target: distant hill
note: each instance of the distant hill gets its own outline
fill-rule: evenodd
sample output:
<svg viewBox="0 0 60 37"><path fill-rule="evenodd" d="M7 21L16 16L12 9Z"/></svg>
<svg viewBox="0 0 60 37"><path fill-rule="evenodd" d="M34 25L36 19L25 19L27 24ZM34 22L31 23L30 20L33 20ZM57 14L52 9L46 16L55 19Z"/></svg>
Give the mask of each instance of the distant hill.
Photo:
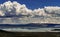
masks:
<svg viewBox="0 0 60 37"><path fill-rule="evenodd" d="M58 25L60 25L60 24L55 24L43 23L42 24L36 23L31 23L27 24L0 24L0 27L44 27L42 28L47 27L54 27Z"/></svg>

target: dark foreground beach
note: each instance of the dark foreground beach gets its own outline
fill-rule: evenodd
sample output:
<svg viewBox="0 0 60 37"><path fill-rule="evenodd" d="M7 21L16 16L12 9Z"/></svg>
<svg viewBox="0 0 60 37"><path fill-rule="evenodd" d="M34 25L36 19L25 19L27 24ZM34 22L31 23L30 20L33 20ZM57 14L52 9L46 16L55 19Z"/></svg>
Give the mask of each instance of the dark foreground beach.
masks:
<svg viewBox="0 0 60 37"><path fill-rule="evenodd" d="M60 32L9 32L1 30L0 31L0 37L60 37Z"/></svg>

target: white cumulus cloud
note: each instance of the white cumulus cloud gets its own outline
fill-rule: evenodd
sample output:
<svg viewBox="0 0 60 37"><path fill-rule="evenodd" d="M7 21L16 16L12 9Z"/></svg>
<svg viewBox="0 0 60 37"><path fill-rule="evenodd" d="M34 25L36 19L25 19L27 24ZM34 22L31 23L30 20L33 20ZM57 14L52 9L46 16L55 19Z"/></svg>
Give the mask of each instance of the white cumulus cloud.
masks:
<svg viewBox="0 0 60 37"><path fill-rule="evenodd" d="M59 25L60 21L60 7L56 6L48 6L43 8L33 9L35 10L29 9L27 8L25 4L21 4L15 1L11 2L12 1L8 1L2 4L0 4L0 16L24 16L24 18L17 18L19 17L15 18L14 17L12 18L0 18L0 24L3 23L4 24L8 23L9 24L20 24L18 23L22 24L21 23L27 24L25 23L58 23ZM36 18L36 16L38 17L40 18ZM27 18L25 17L28 16ZM30 16L30 17L29 18L29 16ZM34 17L35 17L35 18L34 19ZM8 20L9 20L9 21L8 22Z"/></svg>

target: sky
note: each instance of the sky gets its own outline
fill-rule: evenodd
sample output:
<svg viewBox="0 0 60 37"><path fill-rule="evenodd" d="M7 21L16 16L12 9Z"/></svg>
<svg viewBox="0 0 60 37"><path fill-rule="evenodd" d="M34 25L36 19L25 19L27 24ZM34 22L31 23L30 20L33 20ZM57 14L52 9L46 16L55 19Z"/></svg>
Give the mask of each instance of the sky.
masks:
<svg viewBox="0 0 60 37"><path fill-rule="evenodd" d="M33 22L33 23L57 23L60 24L60 4L59 3L60 3L60 1L59 0L0 0L0 16L4 16L5 18L7 16L9 17L9 16L14 16L15 17L16 16L22 17L23 15L24 19L17 18L15 19L15 18L6 18L4 19L2 18L0 19L0 23L4 23L5 24L5 23L13 24L14 23L16 24L16 23L19 23L19 24L22 23L22 24L31 23ZM31 18L24 18L28 16L28 17L31 17ZM36 19L37 16L40 17ZM7 21L8 19L9 21ZM24 15L26 15L24 16ZM35 18L35 19L34 18ZM33 19L34 19L34 20ZM44 21L43 20L44 20Z"/></svg>
<svg viewBox="0 0 60 37"><path fill-rule="evenodd" d="M34 9L41 8L45 6L60 6L59 2L60 4L60 0L0 0L0 4L5 2L8 1L17 1L19 3L24 4L30 9Z"/></svg>
<svg viewBox="0 0 60 37"><path fill-rule="evenodd" d="M41 19L41 18L34 19L34 18L22 18L21 20L20 18L5 18L5 19L0 18L0 24L28 24L28 23L54 23L54 24L60 24L60 0L0 0L0 4L2 4L2 5L0 5L0 14L1 16L7 16L7 15L10 16L10 15L13 16L13 15L20 15L21 14L21 15L25 15L26 14L28 16L28 15L31 15L31 17L35 17L37 14L38 16L42 16L43 18ZM44 6L52 6L52 7L44 7ZM8 6L8 5L13 5L13 6ZM54 6L59 6L59 7L54 7ZM16 6L14 6L14 3L15 3ZM13 1L17 1L13 3ZM12 2L12 4L9 4L10 3ZM11 2L8 2L8 1L11 1ZM56 16L57 18L54 17ZM4 5L3 3L5 3ZM18 3L20 3L19 5ZM25 7L24 5L26 5ZM41 10L40 8L42 8ZM23 5L23 4L25 4ZM13 7L11 8L11 7ZM30 10L30 9L32 9ZM45 11L45 10L47 10ZM46 12L46 11L48 11ZM21 13L21 12L23 12ZM47 13L47 12L49 12ZM9 14L11 14L9 15ZM8 21L8 20L10 20ZM6 2L7 2L7 3ZM16 3L17 2L17 3ZM8 5L7 4L8 4ZM22 4L22 5L21 4ZM26 8L27 7L27 8ZM22 9L21 8L22 8ZM43 21L44 20L44 21Z"/></svg>

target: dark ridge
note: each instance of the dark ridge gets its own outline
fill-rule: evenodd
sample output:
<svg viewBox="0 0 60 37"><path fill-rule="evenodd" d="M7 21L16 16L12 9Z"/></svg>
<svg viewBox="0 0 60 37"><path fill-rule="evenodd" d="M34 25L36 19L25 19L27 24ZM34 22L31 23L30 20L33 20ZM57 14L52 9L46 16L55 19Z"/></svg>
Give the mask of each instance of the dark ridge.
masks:
<svg viewBox="0 0 60 37"><path fill-rule="evenodd" d="M0 30L0 37L60 37L60 32L11 32Z"/></svg>
<svg viewBox="0 0 60 37"><path fill-rule="evenodd" d="M53 31L60 31L60 29L52 29L54 30L50 30Z"/></svg>
<svg viewBox="0 0 60 37"><path fill-rule="evenodd" d="M5 32L7 31L1 30L0 31L1 32Z"/></svg>
<svg viewBox="0 0 60 37"><path fill-rule="evenodd" d="M29 24L0 24L0 28L3 27L44 27L42 28L47 27L55 27L56 25L60 25L60 24L52 24L44 23L46 24L42 23L43 24L35 23L31 23Z"/></svg>

